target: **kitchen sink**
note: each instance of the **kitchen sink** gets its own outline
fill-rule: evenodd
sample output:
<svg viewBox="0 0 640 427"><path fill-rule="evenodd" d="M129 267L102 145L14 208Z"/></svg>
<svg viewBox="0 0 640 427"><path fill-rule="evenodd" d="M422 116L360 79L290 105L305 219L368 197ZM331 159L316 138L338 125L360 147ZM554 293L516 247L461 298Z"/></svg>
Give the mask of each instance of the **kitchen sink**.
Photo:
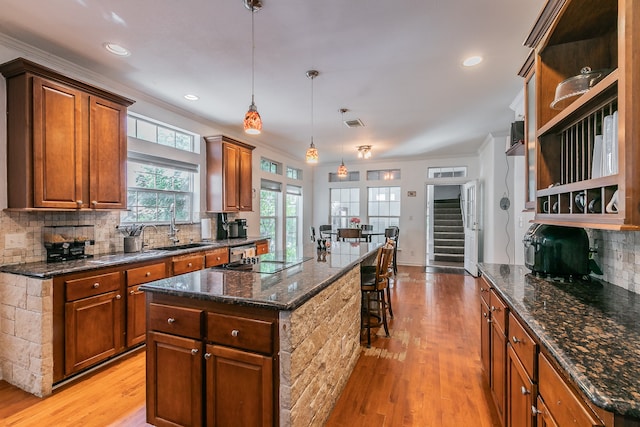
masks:
<svg viewBox="0 0 640 427"><path fill-rule="evenodd" d="M209 243L189 243L187 244L177 245L173 245L161 247L154 248L149 250L156 250L173 251L187 249L202 247L211 246L211 244Z"/></svg>

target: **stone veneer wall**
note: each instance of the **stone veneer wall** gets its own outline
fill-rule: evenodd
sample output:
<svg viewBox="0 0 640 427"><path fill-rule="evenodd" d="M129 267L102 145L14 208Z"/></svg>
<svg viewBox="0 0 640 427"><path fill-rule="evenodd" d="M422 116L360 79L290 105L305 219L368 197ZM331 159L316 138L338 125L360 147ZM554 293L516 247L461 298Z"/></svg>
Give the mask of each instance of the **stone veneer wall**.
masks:
<svg viewBox="0 0 640 427"><path fill-rule="evenodd" d="M614 231L594 230L588 229L587 232L589 236L591 247L597 248L597 252L593 257L604 273L602 276L594 276L603 280L616 285L633 292L640 294L640 232L628 231Z"/></svg>
<svg viewBox="0 0 640 427"><path fill-rule="evenodd" d="M53 283L52 279L44 280L0 273L0 378L30 393L42 397L51 394L53 379L53 300L52 295Z"/></svg>
<svg viewBox="0 0 640 427"><path fill-rule="evenodd" d="M280 426L295 427L322 426L329 416L349 377L358 359L360 352L360 273L358 265L341 278L293 312L281 312L280 321Z"/></svg>

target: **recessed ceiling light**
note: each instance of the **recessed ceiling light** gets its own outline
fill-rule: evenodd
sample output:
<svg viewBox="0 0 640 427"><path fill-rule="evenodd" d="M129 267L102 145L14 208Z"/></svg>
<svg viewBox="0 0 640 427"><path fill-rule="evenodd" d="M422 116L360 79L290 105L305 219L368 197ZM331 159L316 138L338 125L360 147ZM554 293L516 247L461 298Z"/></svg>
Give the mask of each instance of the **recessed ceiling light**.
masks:
<svg viewBox="0 0 640 427"><path fill-rule="evenodd" d="M106 50L115 55L124 57L129 56L131 55L130 51L123 47L115 43L107 42L106 41L103 45Z"/></svg>
<svg viewBox="0 0 640 427"><path fill-rule="evenodd" d="M477 65L482 62L483 58L480 56L472 56L467 58L463 61L463 65L467 67L471 67Z"/></svg>
<svg viewBox="0 0 640 427"><path fill-rule="evenodd" d="M199 99L200 98L196 95L192 94L186 94L185 93L184 98L190 101L195 101Z"/></svg>

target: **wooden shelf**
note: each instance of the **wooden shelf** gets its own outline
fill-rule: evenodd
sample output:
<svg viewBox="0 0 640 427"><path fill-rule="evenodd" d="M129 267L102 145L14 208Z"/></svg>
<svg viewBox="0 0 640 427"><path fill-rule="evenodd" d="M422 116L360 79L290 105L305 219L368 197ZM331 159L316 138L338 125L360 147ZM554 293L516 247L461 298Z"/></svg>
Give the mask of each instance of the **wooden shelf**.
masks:
<svg viewBox="0 0 640 427"><path fill-rule="evenodd" d="M586 189L591 189L614 186L618 185L618 175L610 175L603 177L589 180L581 181L569 184L553 186L545 189L541 189L536 192L537 197L541 197L572 192L582 191Z"/></svg>

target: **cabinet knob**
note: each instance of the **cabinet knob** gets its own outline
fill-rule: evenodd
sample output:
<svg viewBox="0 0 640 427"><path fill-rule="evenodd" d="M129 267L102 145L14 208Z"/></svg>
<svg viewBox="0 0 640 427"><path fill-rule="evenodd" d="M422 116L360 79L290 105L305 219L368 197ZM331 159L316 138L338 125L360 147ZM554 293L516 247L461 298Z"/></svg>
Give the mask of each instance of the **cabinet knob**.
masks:
<svg viewBox="0 0 640 427"><path fill-rule="evenodd" d="M487 318L488 317L488 313L484 312L483 313L483 317Z"/></svg>
<svg viewBox="0 0 640 427"><path fill-rule="evenodd" d="M76 203L79 207L83 204L83 201L81 200L77 200Z"/></svg>
<svg viewBox="0 0 640 427"><path fill-rule="evenodd" d="M519 339L515 336L512 337L512 342L515 344L521 343L523 341Z"/></svg>
<svg viewBox="0 0 640 427"><path fill-rule="evenodd" d="M542 411L539 410L534 406L531 407L532 415L535 416L542 414Z"/></svg>
<svg viewBox="0 0 640 427"><path fill-rule="evenodd" d="M94 199L91 203L94 207L98 205L98 202L95 200Z"/></svg>
<svg viewBox="0 0 640 427"><path fill-rule="evenodd" d="M96 283L93 284L93 288L96 289L98 289L100 285L97 281Z"/></svg>
<svg viewBox="0 0 640 427"><path fill-rule="evenodd" d="M491 324L493 321L491 319L487 319L487 323Z"/></svg>
<svg viewBox="0 0 640 427"><path fill-rule="evenodd" d="M217 261L221 261L219 260L222 258L218 257L216 259Z"/></svg>
<svg viewBox="0 0 640 427"><path fill-rule="evenodd" d="M167 319L168 324L172 324L175 323L175 318L170 317L170 318Z"/></svg>
<svg viewBox="0 0 640 427"><path fill-rule="evenodd" d="M487 290L483 287L481 287L480 290L482 292L487 292Z"/></svg>
<svg viewBox="0 0 640 427"><path fill-rule="evenodd" d="M212 354L207 352L207 353L204 354L204 358L207 360L209 360L211 358Z"/></svg>
<svg viewBox="0 0 640 427"><path fill-rule="evenodd" d="M130 295L134 295L135 293L134 289L133 291L132 289L129 293Z"/></svg>
<svg viewBox="0 0 640 427"><path fill-rule="evenodd" d="M187 265L188 267L192 267L192 263L190 261Z"/></svg>
<svg viewBox="0 0 640 427"><path fill-rule="evenodd" d="M521 394L523 395L527 395L531 393L525 386L521 386Z"/></svg>
<svg viewBox="0 0 640 427"><path fill-rule="evenodd" d="M197 355L197 354L199 350L194 348L195 349L191 349L191 353L193 356Z"/></svg>
<svg viewBox="0 0 640 427"><path fill-rule="evenodd" d="M121 298L121 295L119 294L117 295L116 295L115 299L118 300L122 299Z"/></svg>
<svg viewBox="0 0 640 427"><path fill-rule="evenodd" d="M496 312L496 311L500 311L501 309L499 307L491 306L491 311Z"/></svg>
<svg viewBox="0 0 640 427"><path fill-rule="evenodd" d="M145 275L147 277L149 277L151 274L151 272L146 272Z"/></svg>
<svg viewBox="0 0 640 427"><path fill-rule="evenodd" d="M233 337L237 337L239 335L239 331L234 329L235 330L232 330L231 334Z"/></svg>

